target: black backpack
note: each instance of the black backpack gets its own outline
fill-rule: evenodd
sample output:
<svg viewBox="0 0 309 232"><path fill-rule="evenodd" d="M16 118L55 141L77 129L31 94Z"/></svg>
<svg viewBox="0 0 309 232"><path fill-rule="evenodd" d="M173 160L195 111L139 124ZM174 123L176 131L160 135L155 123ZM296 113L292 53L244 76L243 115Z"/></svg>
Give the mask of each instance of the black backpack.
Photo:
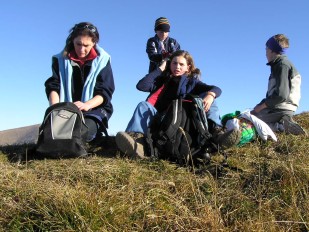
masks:
<svg viewBox="0 0 309 232"><path fill-rule="evenodd" d="M82 113L74 103L68 102L62 102L53 105L48 108L45 113L44 119L39 129L39 135L37 144L36 148L36 152L40 157L61 158L69 158L85 156L87 155L86 144L85 142L86 140L88 129L85 123L84 117Z"/></svg>
<svg viewBox="0 0 309 232"><path fill-rule="evenodd" d="M211 135L208 130L208 125L206 115L203 107L202 98L191 96L187 99L180 99L174 100L164 114L157 114L152 121L147 133L146 140L149 148L149 152L153 158L166 159L177 163L181 165L192 164L198 159L209 158L208 149L211 145L210 141Z"/></svg>

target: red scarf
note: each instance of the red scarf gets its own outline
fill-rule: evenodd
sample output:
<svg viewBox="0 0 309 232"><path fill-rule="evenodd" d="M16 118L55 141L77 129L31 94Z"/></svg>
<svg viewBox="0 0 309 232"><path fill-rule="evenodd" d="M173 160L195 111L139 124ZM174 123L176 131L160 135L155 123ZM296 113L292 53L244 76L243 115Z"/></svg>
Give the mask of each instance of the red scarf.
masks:
<svg viewBox="0 0 309 232"><path fill-rule="evenodd" d="M91 60L95 59L98 55L95 49L93 48L92 48L87 56L82 60L78 57L75 51L76 50L71 51L68 55L69 59L74 61L81 67L83 67L86 62Z"/></svg>

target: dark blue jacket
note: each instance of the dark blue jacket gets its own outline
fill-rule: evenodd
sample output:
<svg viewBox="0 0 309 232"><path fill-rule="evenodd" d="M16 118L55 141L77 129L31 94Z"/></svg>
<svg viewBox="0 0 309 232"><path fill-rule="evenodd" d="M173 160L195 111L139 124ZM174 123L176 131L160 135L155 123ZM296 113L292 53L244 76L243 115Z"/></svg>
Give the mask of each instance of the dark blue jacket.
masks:
<svg viewBox="0 0 309 232"><path fill-rule="evenodd" d="M181 78L177 92L178 98L184 98L189 94L197 95L201 97L203 97L208 93L206 92L211 91L216 94L216 98L220 96L222 91L219 87L212 85L208 85L201 81L197 78L190 78L186 75L184 75L179 78ZM163 72L158 68L152 72L148 74L137 83L136 88L141 91L146 92L150 92L150 93L147 98L147 99L156 91L167 81L169 77L167 76L162 75Z"/></svg>
<svg viewBox="0 0 309 232"><path fill-rule="evenodd" d="M162 48L160 42L160 41L157 35L156 35L153 37L149 38L147 42L146 51L148 55L150 61L149 68L149 73L156 69L159 65L163 59L162 54ZM176 52L174 51L180 50L180 45L175 39L168 37L167 38L163 43L164 43L165 51L171 53Z"/></svg>
<svg viewBox="0 0 309 232"><path fill-rule="evenodd" d="M107 123L113 112L113 107L111 101L114 90L115 90L113 74L111 66L110 61L108 61L107 65L102 69L97 77L94 91L94 95L101 95L105 101L101 105L95 108L84 113L84 115L88 115L92 116L96 118L103 123L106 128L109 128ZM82 70L78 64L71 60L73 70L72 87L72 94L73 102L81 100L83 86L91 68L92 61L88 61L84 66ZM60 86L59 67L57 58L53 57L52 64L52 71L53 75L45 81L45 90L48 99L51 91L55 91L60 95Z"/></svg>

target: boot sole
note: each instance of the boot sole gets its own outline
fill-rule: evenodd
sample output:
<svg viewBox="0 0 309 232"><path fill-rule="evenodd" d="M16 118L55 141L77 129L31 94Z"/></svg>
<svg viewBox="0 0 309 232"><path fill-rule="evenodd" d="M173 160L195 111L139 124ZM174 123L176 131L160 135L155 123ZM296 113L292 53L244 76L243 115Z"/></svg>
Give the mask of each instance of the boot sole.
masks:
<svg viewBox="0 0 309 232"><path fill-rule="evenodd" d="M116 143L117 146L120 151L129 156L132 158L138 157L142 159L146 159L145 158L142 145L137 143L131 136L124 132L118 132L115 139Z"/></svg>
<svg viewBox="0 0 309 232"><path fill-rule="evenodd" d="M301 135L307 135L307 132L299 125L295 122L291 121L284 117L282 118L282 122L284 129L284 130L286 134Z"/></svg>

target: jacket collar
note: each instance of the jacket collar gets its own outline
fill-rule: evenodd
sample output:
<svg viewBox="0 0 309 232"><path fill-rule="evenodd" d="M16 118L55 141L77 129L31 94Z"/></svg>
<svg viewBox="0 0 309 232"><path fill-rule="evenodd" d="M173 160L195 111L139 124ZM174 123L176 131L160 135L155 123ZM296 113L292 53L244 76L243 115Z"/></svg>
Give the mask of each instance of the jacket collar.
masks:
<svg viewBox="0 0 309 232"><path fill-rule="evenodd" d="M272 66L277 63L286 58L288 56L284 55L281 55L279 56L273 60L267 63L266 65Z"/></svg>
<svg viewBox="0 0 309 232"><path fill-rule="evenodd" d="M95 59L98 55L95 49L93 48L92 48L86 58L82 60L78 57L75 51L76 50L71 51L68 55L68 57L69 59L74 61L81 66L82 66L88 61Z"/></svg>

